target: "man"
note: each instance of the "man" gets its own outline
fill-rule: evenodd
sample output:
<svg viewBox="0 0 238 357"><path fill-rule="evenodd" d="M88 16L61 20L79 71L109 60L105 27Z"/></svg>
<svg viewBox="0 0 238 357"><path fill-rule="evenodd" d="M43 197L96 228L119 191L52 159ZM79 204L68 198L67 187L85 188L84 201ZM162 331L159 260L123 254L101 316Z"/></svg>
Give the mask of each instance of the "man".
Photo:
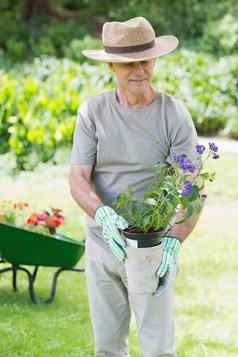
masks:
<svg viewBox="0 0 238 357"><path fill-rule="evenodd" d="M86 273L90 312L95 340L95 357L128 357L128 338L130 318L130 307L134 311L138 334L144 357L175 357L174 298L173 288L178 268L178 254L182 242L190 233L196 224L198 217L192 217L187 224L173 225L168 235L162 238L162 244L146 248L135 248L128 246L128 242L120 235L119 230L128 227L128 222L114 210L113 200L130 185L133 186L135 194L140 197L154 178L151 168L154 164L171 160L172 152L178 154L187 154L191 160L198 160L194 149L197 142L197 135L191 117L181 101L157 90L151 85L157 57L167 54L177 47L179 41L173 36L161 36L156 38L151 24L144 17L138 17L122 22L108 22L104 24L102 35L104 50L84 50L83 54L88 57L108 63L109 68L115 76L117 83L116 90L109 90L90 98L80 106L75 130L71 161L70 187L72 196L87 215L86 264ZM156 282L166 277L166 288L158 294L153 294Z"/></svg>

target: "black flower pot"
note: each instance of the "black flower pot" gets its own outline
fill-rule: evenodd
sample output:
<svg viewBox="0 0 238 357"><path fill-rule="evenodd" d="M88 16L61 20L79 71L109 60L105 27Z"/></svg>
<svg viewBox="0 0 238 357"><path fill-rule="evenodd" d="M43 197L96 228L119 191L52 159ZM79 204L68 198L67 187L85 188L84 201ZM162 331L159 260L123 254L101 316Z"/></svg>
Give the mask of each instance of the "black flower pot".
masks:
<svg viewBox="0 0 238 357"><path fill-rule="evenodd" d="M161 231L155 231L151 230L151 231L145 233L143 232L139 232L136 228L132 227L129 227L123 230L120 230L124 237L130 240L134 240L138 242L138 247L150 247L155 246L161 244L161 240L163 236L163 232Z"/></svg>

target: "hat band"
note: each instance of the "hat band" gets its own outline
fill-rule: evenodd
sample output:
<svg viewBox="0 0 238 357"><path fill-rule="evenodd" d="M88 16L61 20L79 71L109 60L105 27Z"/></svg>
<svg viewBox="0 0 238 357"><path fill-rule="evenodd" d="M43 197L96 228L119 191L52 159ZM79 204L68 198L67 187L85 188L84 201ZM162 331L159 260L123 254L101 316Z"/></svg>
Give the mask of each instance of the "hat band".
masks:
<svg viewBox="0 0 238 357"><path fill-rule="evenodd" d="M104 46L105 51L108 53L127 53L138 52L146 50L151 48L154 47L155 43L155 42L154 38L153 40L147 43L140 45L130 46L122 47L118 47Z"/></svg>

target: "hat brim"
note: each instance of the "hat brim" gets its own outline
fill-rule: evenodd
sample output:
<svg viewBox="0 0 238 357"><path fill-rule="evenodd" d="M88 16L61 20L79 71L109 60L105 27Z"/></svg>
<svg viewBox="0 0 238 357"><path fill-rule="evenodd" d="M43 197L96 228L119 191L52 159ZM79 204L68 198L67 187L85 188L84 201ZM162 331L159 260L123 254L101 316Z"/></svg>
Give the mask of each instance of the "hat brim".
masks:
<svg viewBox="0 0 238 357"><path fill-rule="evenodd" d="M132 62L146 60L158 57L167 54L171 52L178 46L179 42L175 36L171 35L160 36L155 38L155 45L153 48L139 52L135 52L123 54L115 54L107 53L104 49L98 50L83 50L81 53L88 58L105 62Z"/></svg>

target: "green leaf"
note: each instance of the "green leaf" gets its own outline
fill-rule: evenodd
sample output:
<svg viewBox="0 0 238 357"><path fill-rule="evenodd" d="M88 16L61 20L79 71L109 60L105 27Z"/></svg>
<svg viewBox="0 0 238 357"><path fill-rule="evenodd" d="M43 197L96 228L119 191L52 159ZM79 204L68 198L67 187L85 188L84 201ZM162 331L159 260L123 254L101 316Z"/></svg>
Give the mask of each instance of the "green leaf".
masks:
<svg viewBox="0 0 238 357"><path fill-rule="evenodd" d="M175 224L180 224L184 223L192 216L194 212L193 205L191 204L189 204L187 208L186 212L183 219L179 221L176 221Z"/></svg>
<svg viewBox="0 0 238 357"><path fill-rule="evenodd" d="M192 188L192 192L190 196L189 195L189 200L192 201L196 199L199 195L199 187L197 185L193 185Z"/></svg>
<svg viewBox="0 0 238 357"><path fill-rule="evenodd" d="M204 172L206 173L200 173L200 176L204 178L205 180L209 179L210 176L208 172Z"/></svg>

